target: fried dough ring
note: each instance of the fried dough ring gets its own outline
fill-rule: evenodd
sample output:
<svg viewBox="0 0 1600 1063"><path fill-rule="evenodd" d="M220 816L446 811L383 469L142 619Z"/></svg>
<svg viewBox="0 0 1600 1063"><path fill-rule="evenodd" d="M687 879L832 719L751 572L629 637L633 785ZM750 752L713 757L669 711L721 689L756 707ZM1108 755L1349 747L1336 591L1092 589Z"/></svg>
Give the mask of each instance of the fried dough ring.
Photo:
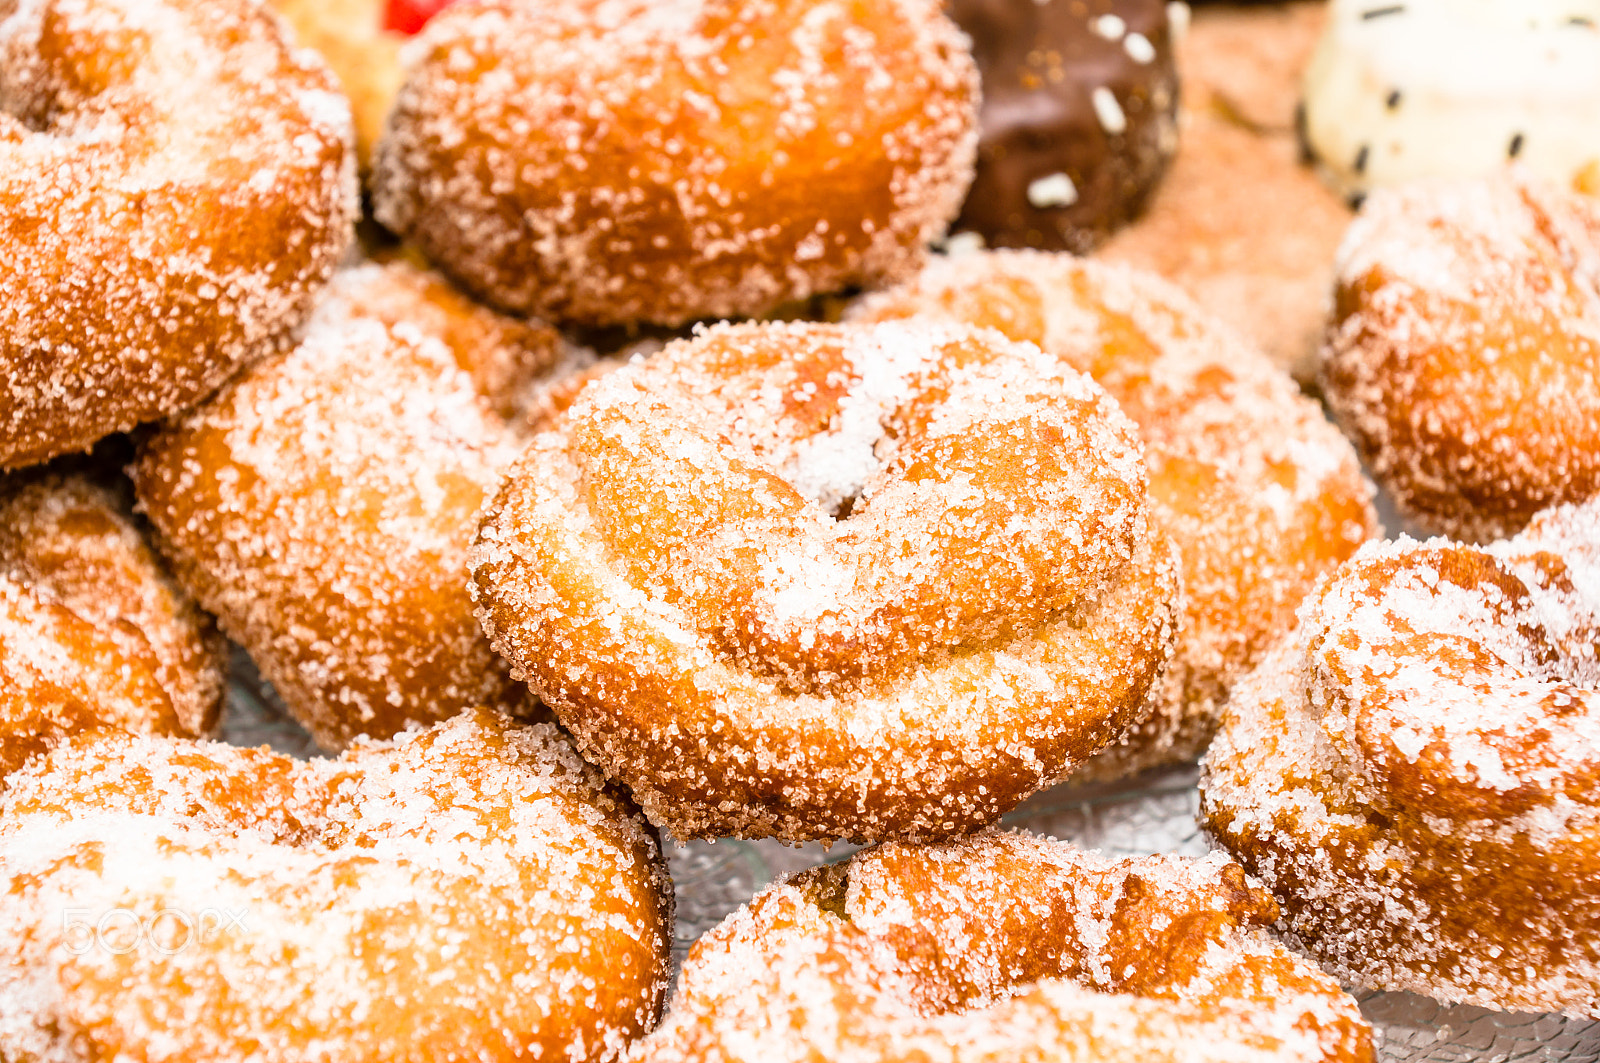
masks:
<svg viewBox="0 0 1600 1063"><path fill-rule="evenodd" d="M593 383L512 470L485 517L471 560L473 591L489 638L578 737L583 752L627 783L650 816L680 838L728 833L793 839L951 836L990 822L1137 723L1172 640L1178 593L1168 545L1147 531L1141 453L1128 422L1095 384L1030 347L972 329L893 323L878 326L782 325L719 326Z"/></svg>
<svg viewBox="0 0 1600 1063"><path fill-rule="evenodd" d="M378 149L373 186L376 215L481 298L510 311L593 325L759 315L786 301L857 285L890 283L912 273L958 209L971 178L976 139L977 74L964 39L934 0L694 0L666 5L649 0L488 0L443 11L429 25Z"/></svg>
<svg viewBox="0 0 1600 1063"><path fill-rule="evenodd" d="M1026 834L988 834L925 848L891 843L768 889L695 943L662 1027L634 1046L630 1063L943 1060L955 1063L1020 1060L1127 1061L1371 1061L1373 1037L1353 1002L1333 981L1268 938L1262 928L1277 912L1269 896L1248 885L1240 868L1216 855L1197 861L1165 856L1113 862Z"/></svg>
<svg viewBox="0 0 1600 1063"><path fill-rule="evenodd" d="M321 63L286 46L278 22L251 0L20 0L0 6L0 242L0 366L4 370L7 416L0 424L0 468L15 468L89 446L110 433L183 410L205 396L244 363L267 352L303 320L350 238L356 207L348 107Z"/></svg>
<svg viewBox="0 0 1600 1063"><path fill-rule="evenodd" d="M392 1061L612 1060L657 1017L665 988L672 915L671 887L654 833L549 724L520 728L491 713L475 712L386 744L361 744L337 760L295 761L267 750L117 735L63 745L13 778L0 808L0 865L12 886L0 898L0 1056L17 1063L174 1058L195 1061Z"/></svg>
<svg viewBox="0 0 1600 1063"><path fill-rule="evenodd" d="M1520 537L1481 549L1444 540L1402 541L1365 550L1307 602L1300 627L1237 692L1206 762L1202 813L1208 830L1280 898L1286 928L1332 972L1355 983L1498 1008L1600 1016L1600 680L1600 500L1540 514Z"/></svg>
<svg viewBox="0 0 1600 1063"><path fill-rule="evenodd" d="M105 727L145 733L198 735L208 732L218 719L223 693L223 645L212 624L174 585L136 530L123 502L84 476L49 473L10 478L0 484L0 780L65 736Z"/></svg>
<svg viewBox="0 0 1600 1063"><path fill-rule="evenodd" d="M1340 249L1336 303L1321 366L1323 389L1336 416L1406 517L1430 531L1483 541L1513 534L1539 509L1600 494L1600 205L1583 196L1512 175L1469 182L1420 184L1397 190L1376 190L1368 199Z"/></svg>
<svg viewBox="0 0 1600 1063"><path fill-rule="evenodd" d="M1196 759L1209 741L1229 687L1292 625L1295 608L1319 576L1350 556L1377 529L1369 492L1352 449L1289 378L1169 285L1150 275L1061 255L1000 252L938 260L906 286L863 300L850 313L854 320L883 320L913 316L996 328L1014 340L1032 342L1104 386L1138 426L1145 444L1153 524L1173 541L1180 559L1187 604L1176 654L1161 683L1156 711L1147 723L1084 770L1101 775L1125 774L1159 764Z"/></svg>
<svg viewBox="0 0 1600 1063"><path fill-rule="evenodd" d="M207 403L148 441L132 471L138 496L181 580L249 653L296 717L325 748L339 748L359 733L387 738L412 722L433 722L480 703L513 709L526 697L481 634L463 583L475 513L527 441L520 420L565 348L550 329L501 317L473 304L437 276L397 262L341 273L297 349L254 366Z"/></svg>

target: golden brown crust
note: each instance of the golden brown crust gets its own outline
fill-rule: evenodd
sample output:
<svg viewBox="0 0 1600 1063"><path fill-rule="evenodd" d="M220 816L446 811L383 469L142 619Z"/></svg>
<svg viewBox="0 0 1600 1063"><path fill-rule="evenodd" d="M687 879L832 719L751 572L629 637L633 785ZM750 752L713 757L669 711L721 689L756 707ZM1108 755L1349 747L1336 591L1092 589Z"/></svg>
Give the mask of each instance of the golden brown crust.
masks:
<svg viewBox="0 0 1600 1063"><path fill-rule="evenodd" d="M1318 0L1296 0L1290 3L1197 5L1188 35L1179 45L1177 57L1182 83L1180 144L1172 164L1145 217L1114 236L1096 257L1151 270L1175 283L1299 379L1311 379L1325 315L1335 250L1351 216L1349 209L1302 160L1294 120L1301 76L1323 22L1326 5Z"/></svg>
<svg viewBox="0 0 1600 1063"><path fill-rule="evenodd" d="M766 891L702 938L691 951L663 1026L633 1047L632 1063L949 1060L959 1062L1068 1059L1090 1063L1117 1061L1371 1061L1372 1033L1338 985L1266 937L1263 928L1277 910L1270 898L1248 884L1240 868L1215 855L1199 862L1160 856L1114 863L1027 835L984 834L927 848L888 843L840 865L819 868Z"/></svg>
<svg viewBox="0 0 1600 1063"><path fill-rule="evenodd" d="M758 315L781 303L854 285L893 282L919 266L926 245L954 217L971 176L978 77L962 38L934 0L784 0L756 3L751 0L491 0L444 11L430 24L377 154L374 194L378 219L412 241L471 291L504 308L577 323L682 322L698 318Z"/></svg>
<svg viewBox="0 0 1600 1063"><path fill-rule="evenodd" d="M1332 972L1358 984L1505 1009L1600 1015L1600 625L1600 500L1545 511L1519 537L1481 549L1440 539L1421 544L1407 539L1364 551L1307 601L1300 628L1238 689L1206 760L1202 816L1207 830L1273 891L1284 908L1284 927Z"/></svg>
<svg viewBox="0 0 1600 1063"><path fill-rule="evenodd" d="M370 166L372 155L404 76L400 53L407 35L383 27L383 13L390 0L269 0L270 5L291 25L298 43L317 50L326 60L350 101L353 114L357 160L364 172Z"/></svg>
<svg viewBox="0 0 1600 1063"><path fill-rule="evenodd" d="M476 703L513 708L525 698L478 630L463 583L474 514L526 440L519 418L538 407L536 389L562 357L565 347L553 330L496 315L469 302L436 276L399 262L341 273L297 349L254 366L197 411L148 440L132 471L138 495L181 579L250 654L296 716L325 747L338 748L358 734L389 736L410 723L444 719Z"/></svg>
<svg viewBox="0 0 1600 1063"><path fill-rule="evenodd" d="M1141 454L1129 424L1094 383L1030 347L968 328L894 324L719 326L593 383L512 470L484 520L472 555L472 587L486 632L595 759L626 782L651 816L681 838L720 833L789 838L945 837L990 822L1136 724L1172 641L1176 588L1168 543L1147 531Z"/></svg>
<svg viewBox="0 0 1600 1063"><path fill-rule="evenodd" d="M65 736L104 727L159 734L205 734L216 724L223 694L223 645L211 622L172 583L138 533L125 506L111 492L82 477L48 474L11 478L0 485L0 779Z"/></svg>
<svg viewBox="0 0 1600 1063"><path fill-rule="evenodd" d="M656 1019L665 990L672 917L671 887L654 833L550 725L519 727L492 713L475 712L389 744L361 744L337 760L294 761L271 752L168 739L111 736L65 744L14 777L0 809L0 859L10 886L0 899L0 1056L18 1063L86 1063L90 1060L180 1058L191 1061L477 1063L535 1058L609 1062Z"/></svg>
<svg viewBox="0 0 1600 1063"><path fill-rule="evenodd" d="M1543 507L1600 494L1600 204L1582 195L1512 174L1467 182L1433 182L1372 193L1341 248L1336 303L1323 354L1322 380L1331 408L1404 514L1423 529L1479 541L1513 534Z"/></svg>
<svg viewBox="0 0 1600 1063"><path fill-rule="evenodd" d="M1377 531L1367 487L1351 447L1289 378L1171 287L1152 276L1063 255L999 252L936 261L912 284L863 300L850 313L855 320L918 317L993 327L1015 340L1032 342L1104 386L1135 422L1145 442L1154 525L1171 538L1179 554L1186 595L1183 629L1151 719L1084 770L1104 777L1198 757L1209 741L1228 688L1293 623L1294 611L1312 585Z"/></svg>
<svg viewBox="0 0 1600 1063"><path fill-rule="evenodd" d="M26 0L0 19L0 241L7 253L0 275L0 356L8 414L0 426L0 468L14 468L87 447L107 434L183 410L208 393L240 365L267 352L301 321L349 240L356 208L347 106L323 66L284 44L278 23L250 0Z"/></svg>

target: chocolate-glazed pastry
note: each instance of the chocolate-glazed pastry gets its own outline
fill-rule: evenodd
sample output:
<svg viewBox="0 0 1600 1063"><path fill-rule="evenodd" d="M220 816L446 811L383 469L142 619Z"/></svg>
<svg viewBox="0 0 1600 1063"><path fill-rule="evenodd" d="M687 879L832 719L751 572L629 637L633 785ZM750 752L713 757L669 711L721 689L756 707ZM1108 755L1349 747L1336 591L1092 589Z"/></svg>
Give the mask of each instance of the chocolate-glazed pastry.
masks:
<svg viewBox="0 0 1600 1063"><path fill-rule="evenodd" d="M975 230L992 245L1088 252L1141 211L1176 147L1177 76L1172 53L1172 33L1166 0L946 0L949 13L973 39L983 90L977 175L954 230Z"/></svg>

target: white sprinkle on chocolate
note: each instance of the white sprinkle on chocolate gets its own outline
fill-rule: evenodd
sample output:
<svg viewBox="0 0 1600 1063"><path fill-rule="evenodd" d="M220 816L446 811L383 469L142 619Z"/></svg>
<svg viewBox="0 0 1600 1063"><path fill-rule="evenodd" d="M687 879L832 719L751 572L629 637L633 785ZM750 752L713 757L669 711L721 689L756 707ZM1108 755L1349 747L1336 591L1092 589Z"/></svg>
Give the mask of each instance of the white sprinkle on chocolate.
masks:
<svg viewBox="0 0 1600 1063"><path fill-rule="evenodd" d="M985 249L985 240L981 233L971 231L963 231L952 235L945 241L944 252L948 257L957 258L977 255ZM1076 193L1074 188L1074 199Z"/></svg>
<svg viewBox="0 0 1600 1063"><path fill-rule="evenodd" d="M1149 39L1142 34L1136 32L1127 34L1123 41L1124 50L1135 62L1145 66L1150 63L1156 58L1156 51Z"/></svg>
<svg viewBox="0 0 1600 1063"><path fill-rule="evenodd" d="M1114 14L1105 14L1093 19L1090 24L1092 31L1106 40L1113 41L1121 40L1127 32L1127 24L1122 18Z"/></svg>
<svg viewBox="0 0 1600 1063"><path fill-rule="evenodd" d="M1115 96L1109 88L1102 86L1094 89L1091 94L1091 102L1098 120L1105 132L1112 135L1119 135L1127 130L1127 119Z"/></svg>
<svg viewBox="0 0 1600 1063"><path fill-rule="evenodd" d="M1066 173L1059 172L1032 181L1027 188L1027 199L1032 206L1039 209L1071 206L1079 200L1079 194L1074 183Z"/></svg>

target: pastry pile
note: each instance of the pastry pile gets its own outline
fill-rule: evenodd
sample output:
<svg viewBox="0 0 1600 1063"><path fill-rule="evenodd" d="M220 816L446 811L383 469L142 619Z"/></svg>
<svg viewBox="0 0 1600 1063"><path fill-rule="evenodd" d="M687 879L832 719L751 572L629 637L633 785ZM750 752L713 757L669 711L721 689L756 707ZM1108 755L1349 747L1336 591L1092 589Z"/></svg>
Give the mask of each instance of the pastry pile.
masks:
<svg viewBox="0 0 1600 1063"><path fill-rule="evenodd" d="M1600 242L1600 148L1587 133L1600 32L1584 4L1477 3L1443 38L1470 58L1501 30L1508 90L1483 114L1464 66L1395 64L1442 17L1438 4L1205 9L1140 0L103 0L23 0L0 7L0 470L0 1059L198 1061L1373 1060L1374 1035L1340 982L1498 1007L1600 1016ZM1030 795L1068 779L1114 780L1199 759L1209 858L1112 861L996 825ZM660 834L862 843L866 850L767 889L696 944L672 989L673 894ZM215 742L230 640L329 756L306 761ZM1365 466L1415 528L1455 537L1383 542ZM1481 146L1513 121L1504 159Z"/></svg>

